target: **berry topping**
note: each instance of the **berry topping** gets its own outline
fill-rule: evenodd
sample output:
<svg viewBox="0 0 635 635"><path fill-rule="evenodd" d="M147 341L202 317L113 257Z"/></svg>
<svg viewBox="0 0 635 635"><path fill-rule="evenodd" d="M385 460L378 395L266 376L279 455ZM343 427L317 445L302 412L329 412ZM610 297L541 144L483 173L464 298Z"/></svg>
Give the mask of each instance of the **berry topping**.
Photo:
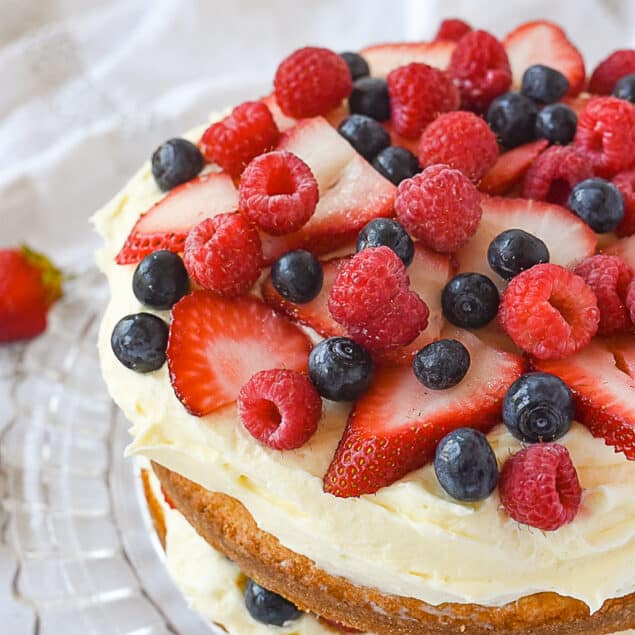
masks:
<svg viewBox="0 0 635 635"><path fill-rule="evenodd" d="M487 253L488 262L491 268L505 280L510 280L523 271L528 269L537 264L549 262L549 250L542 240L521 229L510 229L501 233L490 243Z"/></svg>
<svg viewBox="0 0 635 635"><path fill-rule="evenodd" d="M280 295L287 300L294 303L307 303L314 299L321 291L323 282L323 273L321 264L313 254L304 250L295 250L286 253L274 262L271 268L271 279L273 286Z"/></svg>
<svg viewBox="0 0 635 635"><path fill-rule="evenodd" d="M449 496L460 501L473 502L483 500L489 496L496 487L498 480L498 467L495 454L485 435L480 431L470 428L459 428L446 435L440 442L436 450L434 462L434 469L439 482L442 487Z"/></svg>
<svg viewBox="0 0 635 635"><path fill-rule="evenodd" d="M540 359L562 359L585 347L597 331L600 314L594 293L582 278L556 264L539 264L513 278L502 297L499 314L500 324L518 347Z"/></svg>
<svg viewBox="0 0 635 635"><path fill-rule="evenodd" d="M575 467L566 448L556 443L544 443L527 447L508 459L501 470L499 485L499 491L502 504L509 516L518 522L546 531L555 531L575 518L580 505L582 492Z"/></svg>
<svg viewBox="0 0 635 635"><path fill-rule="evenodd" d="M341 52L340 56L348 66L352 81L354 82L359 79L370 75L370 70L367 62L362 56L354 52Z"/></svg>
<svg viewBox="0 0 635 635"><path fill-rule="evenodd" d="M296 118L306 118L325 114L336 107L350 94L352 87L351 73L346 61L340 56L326 48L306 47L297 50L282 61L277 70L274 79L275 97L281 109L286 115Z"/></svg>
<svg viewBox="0 0 635 635"><path fill-rule="evenodd" d="M574 186L567 201L568 208L598 233L604 233L612 231L617 228L624 218L624 201L618 188L611 183L600 178L589 178Z"/></svg>
<svg viewBox="0 0 635 635"><path fill-rule="evenodd" d="M552 144L567 145L574 139L577 126L577 114L568 106L561 103L555 103L547 106L540 111L537 116L535 129L536 137L546 139Z"/></svg>
<svg viewBox="0 0 635 635"><path fill-rule="evenodd" d="M395 202L395 211L398 219L411 234L422 241L424 245L441 252L451 252L467 242L476 232L481 217L480 194L470 180L461 172L443 165L435 165L427 168L420 174L402 182L398 187Z"/></svg>
<svg viewBox="0 0 635 635"><path fill-rule="evenodd" d="M502 145L509 149L533 140L535 135L535 125L537 114L537 108L533 101L519 93L510 92L497 97L490 105L487 112L487 121Z"/></svg>
<svg viewBox="0 0 635 635"><path fill-rule="evenodd" d="M257 232L243 215L236 213L218 215L203 221L191 230L186 240L184 250L184 260L187 271L193 280L202 287L228 297L238 296L247 293L259 276L262 263L262 252L260 239Z"/></svg>
<svg viewBox="0 0 635 635"><path fill-rule="evenodd" d="M452 41L444 40L432 42L404 42L375 45L365 48L361 52L369 64L372 76L387 77L390 72L396 69L412 63L426 64L439 69L447 69L452 52L457 44Z"/></svg>
<svg viewBox="0 0 635 635"><path fill-rule="evenodd" d="M169 309L179 300L189 292L190 286L188 274L182 259L175 253L165 250L159 250L145 257L139 264L134 272L132 286L134 295L141 303L154 309L165 310Z"/></svg>
<svg viewBox="0 0 635 635"><path fill-rule="evenodd" d="M385 79L373 77L364 77L354 82L352 91L349 97L349 109L351 113L356 113L368 116L378 121L384 121L390 118L390 103L387 83Z"/></svg>
<svg viewBox="0 0 635 635"><path fill-rule="evenodd" d="M254 374L262 370L278 368L301 371L306 370L308 356L311 346L309 339L299 328L275 313L258 299L248 296L229 300L207 291L198 291L185 297L173 307L167 353L172 385L177 396L191 414L202 416L236 400L240 390Z"/></svg>
<svg viewBox="0 0 635 635"><path fill-rule="evenodd" d="M404 180L412 177L421 171L418 159L412 152L403 147L393 145L384 149L373 159L372 164L375 169L386 178L396 185L398 185Z"/></svg>
<svg viewBox="0 0 635 635"><path fill-rule="evenodd" d="M613 96L630 102L631 103L635 104L635 73L633 73L624 77L617 82L612 92Z"/></svg>
<svg viewBox="0 0 635 635"><path fill-rule="evenodd" d="M462 273L451 279L444 288L442 294L442 307L445 318L453 324L465 328L477 329L486 325L496 316L500 300L497 288L489 278L481 274L475 273Z"/></svg>
<svg viewBox="0 0 635 635"><path fill-rule="evenodd" d="M249 580L246 586L244 595L245 605L252 618L261 623L276 626L282 626L289 622L300 618L303 614L293 604L281 596L265 589L257 584L253 580Z"/></svg>
<svg viewBox="0 0 635 635"><path fill-rule="evenodd" d="M174 138L167 141L157 148L152 156L152 173L157 184L161 190L167 191L196 177L203 168L204 160L200 151L193 143L181 138Z"/></svg>
<svg viewBox="0 0 635 635"><path fill-rule="evenodd" d="M622 195L624 206L624 217L616 229L617 236L629 236L635 234L635 169L618 174L612 179L612 183L616 186Z"/></svg>
<svg viewBox="0 0 635 635"><path fill-rule="evenodd" d="M341 123L338 128L338 132L351 144L356 151L370 162L380 151L390 145L390 135L376 120L364 115L358 114L352 114Z"/></svg>
<svg viewBox="0 0 635 635"><path fill-rule="evenodd" d="M541 64L536 64L529 67L524 73L522 78L521 89L522 94L539 104L550 104L559 100L569 91L569 83L566 77L562 73L557 70Z"/></svg>
<svg viewBox="0 0 635 635"><path fill-rule="evenodd" d="M345 327L352 338L372 351L376 351L407 345L427 326L429 312L428 308L418 295L409 289L409 279L404 264L390 248L382 246L363 250L342 265L331 288L328 305L334 319Z"/></svg>
<svg viewBox="0 0 635 635"><path fill-rule="evenodd" d="M457 109L459 105L459 95L449 76L445 72L422 63L413 63L394 69L387 77L388 87L390 98L391 118L394 128L399 134L412 139L418 138L424 128L436 118L439 114Z"/></svg>
<svg viewBox="0 0 635 635"><path fill-rule="evenodd" d="M142 373L154 371L162 367L166 359L166 349L168 338L168 326L163 320L156 316L148 313L139 313L123 317L114 327L111 337L111 345L113 352L119 361L127 368Z"/></svg>
<svg viewBox="0 0 635 635"><path fill-rule="evenodd" d="M635 72L635 50L630 49L616 50L604 60L594 69L589 82L589 91L594 94L605 95L610 94L619 80L624 77Z"/></svg>
<svg viewBox="0 0 635 635"><path fill-rule="evenodd" d="M373 365L371 357L365 348L348 338L344 337L333 337L321 341L312 350L309 357L309 375L319 394L328 399L335 401L356 401L368 388L372 379Z"/></svg>
<svg viewBox="0 0 635 635"><path fill-rule="evenodd" d="M631 322L635 325L635 277L634 277L627 288L626 298L625 303L630 315Z"/></svg>
<svg viewBox="0 0 635 635"><path fill-rule="evenodd" d="M358 236L357 243L357 251L372 247L386 246L393 250L402 261L407 268L410 265L414 256L414 243L401 224L392 219L383 218L373 220L364 227Z"/></svg>
<svg viewBox="0 0 635 635"><path fill-rule="evenodd" d="M205 160L215 162L233 177L239 176L247 165L254 157L275 147L279 137L279 131L268 108L261 102L246 102L233 109L231 113L221 121L210 125L203 134L199 145Z"/></svg>
<svg viewBox="0 0 635 635"><path fill-rule="evenodd" d="M464 35L472 30L471 26L462 20L454 18L455 19L446 19L442 21L435 37L435 41L444 40L459 41Z"/></svg>
<svg viewBox="0 0 635 635"><path fill-rule="evenodd" d="M470 366L470 354L466 347L456 339L443 339L428 344L415 355L413 362L414 374L421 384L433 390L444 390L456 385L464 378Z"/></svg>
<svg viewBox="0 0 635 635"><path fill-rule="evenodd" d="M317 182L310 169L300 158L290 152L276 151L261 155L252 160L244 171L239 187L239 209L250 220L266 232L273 235L281 235L299 230L311 217L315 211L319 196Z"/></svg>
<svg viewBox="0 0 635 635"><path fill-rule="evenodd" d="M564 382L553 374L538 372L533 372L524 375L514 382L507 393L503 402L502 413L503 422L515 438L527 443L550 442L559 439L569 431L574 415L574 406L572 393Z"/></svg>

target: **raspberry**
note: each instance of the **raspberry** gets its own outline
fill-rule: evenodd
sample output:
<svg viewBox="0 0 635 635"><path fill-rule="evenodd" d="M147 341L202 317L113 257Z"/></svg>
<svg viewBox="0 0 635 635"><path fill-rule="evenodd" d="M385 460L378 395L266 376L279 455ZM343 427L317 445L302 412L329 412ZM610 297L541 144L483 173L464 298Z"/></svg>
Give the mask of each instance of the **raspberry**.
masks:
<svg viewBox="0 0 635 635"><path fill-rule="evenodd" d="M306 47L296 51L282 61L276 72L274 80L275 98L282 111L290 117L299 118L312 117L325 114L336 107L352 92L352 81L349 69L343 58L328 49L312 47Z"/></svg>
<svg viewBox="0 0 635 635"><path fill-rule="evenodd" d="M579 116L577 128L573 143L575 147L589 157L597 175L609 178L621 171L629 169L635 162L635 106L626 101L613 97L598 97L590 101Z"/></svg>
<svg viewBox="0 0 635 635"><path fill-rule="evenodd" d="M204 132L199 145L201 152L206 160L215 162L233 177L238 177L249 162L256 156L275 147L279 138L279 131L271 114L267 107L261 102L245 102L232 110L231 114L221 121L213 124Z"/></svg>
<svg viewBox="0 0 635 635"><path fill-rule="evenodd" d="M554 443L541 443L528 446L507 460L502 468L499 481L500 499L507 513L516 521L546 531L553 531L572 521L575 517L580 505L582 492L575 467L572 462L568 451L564 446Z"/></svg>
<svg viewBox="0 0 635 635"><path fill-rule="evenodd" d="M563 267L553 264L539 264L521 273L512 280L503 294L499 308L499 322L517 346L540 359L563 359L583 348L597 332L600 316L595 295L583 279Z"/></svg>
<svg viewBox="0 0 635 635"><path fill-rule="evenodd" d="M346 327L352 338L373 352L410 344L427 325L429 312L427 305L409 287L409 278L403 262L388 246L364 249L342 265L330 291L328 304L330 313L336 321Z"/></svg>
<svg viewBox="0 0 635 635"><path fill-rule="evenodd" d="M512 78L511 70L507 54L502 44L493 36L486 31L476 30L468 33L461 38L452 54L448 71L458 87L461 95L462 103L465 108L483 112L495 98L508 90L511 84Z"/></svg>
<svg viewBox="0 0 635 635"><path fill-rule="evenodd" d="M296 371L283 369L274 369L261 371L253 375L240 391L237 402L239 416L241 421L250 434L264 445L277 450L289 450L298 448L305 444L316 431L322 410L322 401L316 389L307 376Z"/></svg>
<svg viewBox="0 0 635 635"><path fill-rule="evenodd" d="M467 242L476 232L481 217L480 194L471 181L461 172L444 165L435 165L427 168L421 173L404 181L398 186L395 202L395 210L397 217L410 233L422 241L424 245L440 252L452 252Z"/></svg>
<svg viewBox="0 0 635 635"><path fill-rule="evenodd" d="M390 99L391 117L394 129L401 135L410 138L418 138L424 128L441 113L457 109L459 105L459 93L447 73L422 63L412 63L391 71L387 78Z"/></svg>
<svg viewBox="0 0 635 635"><path fill-rule="evenodd" d="M630 329L631 323L629 312L626 306L627 289L633 277L633 273L627 263L617 256L607 255L596 255L586 259L575 268L575 274L581 277L595 293L600 313L598 334L607 335Z"/></svg>
<svg viewBox="0 0 635 635"><path fill-rule="evenodd" d="M594 70L591 76L589 84L589 92L601 95L607 95L611 93L617 81L626 75L635 73L635 50L617 50L599 64Z"/></svg>
<svg viewBox="0 0 635 635"><path fill-rule="evenodd" d="M632 324L635 325L635 276L631 281L627 289L625 302L629 313Z"/></svg>
<svg viewBox="0 0 635 635"><path fill-rule="evenodd" d="M539 155L530 167L525 176L523 187L523 197L538 200L543 200L565 206L572 189L577 183L593 176L593 168L589 159L574 148L569 146L551 146Z"/></svg>
<svg viewBox="0 0 635 635"><path fill-rule="evenodd" d="M624 218L618 226L616 230L616 234L621 237L628 236L635 234L635 169L629 171L620 173L613 178L612 182L622 194L624 202Z"/></svg>
<svg viewBox="0 0 635 635"><path fill-rule="evenodd" d="M300 158L290 152L276 151L254 158L244 171L239 188L239 209L248 218L269 234L279 235L297 231L307 222L314 213L318 200L318 187L317 182L310 169Z"/></svg>
<svg viewBox="0 0 635 635"><path fill-rule="evenodd" d="M465 22L459 19L447 19L442 21L435 37L435 41L444 40L458 41L466 34L472 30L471 26Z"/></svg>
<svg viewBox="0 0 635 635"><path fill-rule="evenodd" d="M420 141L418 154L421 166L425 167L435 164L446 164L461 171L470 179L475 182L480 181L495 163L499 155L498 143L495 135L483 119L470 112L459 111L441 115L424 130Z"/></svg>
<svg viewBox="0 0 635 635"><path fill-rule="evenodd" d="M185 242L184 253L184 263L191 278L202 287L228 297L238 296L248 292L258 278L262 264L262 251L260 238L257 232L245 217L237 213L228 213L214 216L203 221L191 230Z"/></svg>

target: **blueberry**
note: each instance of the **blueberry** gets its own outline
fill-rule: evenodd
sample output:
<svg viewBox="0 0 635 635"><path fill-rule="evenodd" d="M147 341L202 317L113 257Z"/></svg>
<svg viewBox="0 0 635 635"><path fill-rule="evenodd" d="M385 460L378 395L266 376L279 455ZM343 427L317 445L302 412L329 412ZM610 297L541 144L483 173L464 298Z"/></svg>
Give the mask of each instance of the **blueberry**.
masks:
<svg viewBox="0 0 635 635"><path fill-rule="evenodd" d="M436 450L434 464L435 473L440 484L448 495L460 501L473 502L482 500L488 497L497 485L498 479L498 468L495 454L486 437L482 432L471 428L460 428L448 434L441 440Z"/></svg>
<svg viewBox="0 0 635 635"><path fill-rule="evenodd" d="M405 148L398 146L389 146L381 151L372 161L372 165L377 171L394 184L398 185L404 180L412 177L419 173L421 169L418 158L411 152Z"/></svg>
<svg viewBox="0 0 635 635"><path fill-rule="evenodd" d="M470 354L466 347L458 340L450 339L443 339L429 344L417 352L413 362L413 370L420 383L433 390L441 390L449 388L459 383L465 376L470 366Z"/></svg>
<svg viewBox="0 0 635 635"><path fill-rule="evenodd" d="M180 256L168 250L160 250L146 256L138 265L133 276L133 293L140 302L150 307L161 310L168 310L180 299L188 293L190 287L188 274Z"/></svg>
<svg viewBox="0 0 635 635"><path fill-rule="evenodd" d="M530 141L534 139L537 108L533 101L519 93L509 92L498 97L491 104L487 113L487 122L498 138L501 144L507 148L512 148Z"/></svg>
<svg viewBox="0 0 635 635"><path fill-rule="evenodd" d="M148 313L140 313L125 316L115 325L111 337L111 346L115 355L124 366L132 370L143 373L149 372L159 369L165 363L168 334L168 327L166 323L156 316Z"/></svg>
<svg viewBox="0 0 635 635"><path fill-rule="evenodd" d="M523 375L511 385L503 401L502 415L505 425L514 436L522 441L530 443L555 441L568 432L574 416L574 405L571 391L561 379L549 373L534 372Z"/></svg>
<svg viewBox="0 0 635 635"><path fill-rule="evenodd" d="M152 156L152 172L155 180L160 189L166 191L192 179L197 176L203 167L204 161L200 151L193 143L181 138L174 138L167 141L157 148Z"/></svg>
<svg viewBox="0 0 635 635"><path fill-rule="evenodd" d="M360 55L353 52L342 52L340 55L348 65L352 80L355 81L360 78L370 75L370 70L367 61Z"/></svg>
<svg viewBox="0 0 635 635"><path fill-rule="evenodd" d="M600 178L590 178L575 185L570 194L567 203L568 207L597 233L605 233L613 231L620 223L624 216L624 203L621 193L612 183Z"/></svg>
<svg viewBox="0 0 635 635"><path fill-rule="evenodd" d="M540 111L537 116L535 130L537 138L542 138L546 139L553 144L567 145L572 141L576 131L577 125L577 115L573 110L564 104L556 103L547 106Z"/></svg>
<svg viewBox="0 0 635 635"><path fill-rule="evenodd" d="M632 103L635 103L635 74L631 74L623 77L615 84L613 91L613 95L618 98L626 100Z"/></svg>
<svg viewBox="0 0 635 635"><path fill-rule="evenodd" d="M465 328L479 328L490 322L497 314L499 302L499 296L498 289L488 277L477 273L463 273L456 276L447 283L442 292L442 308L444 316L453 324Z"/></svg>
<svg viewBox="0 0 635 635"><path fill-rule="evenodd" d="M352 91L349 97L349 109L351 113L356 113L368 116L378 121L384 121L390 118L390 104L387 83L385 79L372 77L363 77L354 82Z"/></svg>
<svg viewBox="0 0 635 635"><path fill-rule="evenodd" d="M310 302L320 293L323 283L323 272L321 263L314 255L307 251L299 249L286 253L275 261L271 268L271 277L273 285L280 295L291 302L298 303Z"/></svg>
<svg viewBox="0 0 635 635"><path fill-rule="evenodd" d="M400 223L392 219L386 218L378 218L369 222L361 231L358 236L357 243L357 250L358 252L366 248L373 247L387 246L395 252L403 262L406 267L410 265L414 256L414 243L406 231Z"/></svg>
<svg viewBox="0 0 635 635"><path fill-rule="evenodd" d="M262 587L250 579L245 587L244 598L246 608L252 618L261 623L276 626L282 626L289 622L299 619L303 613L293 604L281 596Z"/></svg>
<svg viewBox="0 0 635 635"><path fill-rule="evenodd" d="M487 254L488 263L493 270L506 280L510 280L523 271L539 263L548 263L550 255L547 247L542 240L531 234L519 229L510 229L501 233L490 243Z"/></svg>
<svg viewBox="0 0 635 635"><path fill-rule="evenodd" d="M338 132L364 157L370 162L381 150L390 145L390 138L389 134L378 122L371 118L364 115L356 114L352 114L339 125Z"/></svg>
<svg viewBox="0 0 635 635"><path fill-rule="evenodd" d="M373 365L371 356L366 349L349 338L343 337L334 337L320 341L312 350L309 356L309 375L321 396L334 401L354 401L368 389L372 377Z"/></svg>
<svg viewBox="0 0 635 635"><path fill-rule="evenodd" d="M521 92L525 96L540 104L550 104L557 101L563 97L569 89L569 81L562 73L555 69L541 64L536 64L528 68L523 75Z"/></svg>

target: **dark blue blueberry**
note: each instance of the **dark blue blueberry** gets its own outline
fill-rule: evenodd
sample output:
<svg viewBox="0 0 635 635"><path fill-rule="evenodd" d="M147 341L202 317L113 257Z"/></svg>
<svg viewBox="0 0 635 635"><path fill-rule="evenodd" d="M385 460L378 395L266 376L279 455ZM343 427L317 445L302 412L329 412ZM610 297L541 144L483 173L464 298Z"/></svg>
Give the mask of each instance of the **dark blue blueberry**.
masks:
<svg viewBox="0 0 635 635"><path fill-rule="evenodd" d="M293 604L281 596L262 587L250 579L246 586L244 596L245 605L247 610L253 619L264 624L278 626L282 626L289 622L299 619L303 613Z"/></svg>
<svg viewBox="0 0 635 635"><path fill-rule="evenodd" d="M445 436L440 442L436 450L434 464L435 473L440 484L448 495L460 501L473 502L482 500L488 497L496 487L498 480L498 468L495 455L485 435L480 431L470 428L459 428Z"/></svg>
<svg viewBox="0 0 635 635"><path fill-rule="evenodd" d="M487 254L488 263L493 270L506 280L510 280L523 271L530 268L536 264L549 262L549 250L542 240L531 234L519 229L510 229L501 233L490 243Z"/></svg>
<svg viewBox="0 0 635 635"><path fill-rule="evenodd" d="M458 384L465 376L470 366L471 361L469 352L465 346L457 340L451 339L443 339L431 343L418 351L413 361L413 370L420 383L433 390L443 390Z"/></svg>
<svg viewBox="0 0 635 635"><path fill-rule="evenodd" d="M165 363L168 334L168 327L166 323L156 316L148 313L139 313L126 316L115 325L111 337L111 347L118 360L126 367L137 372L145 373L159 369Z"/></svg>
<svg viewBox="0 0 635 635"><path fill-rule="evenodd" d="M537 113L537 108L533 101L519 93L509 92L498 97L491 104L487 113L487 122L503 146L507 148L511 148L532 141L535 135L535 125Z"/></svg>
<svg viewBox="0 0 635 635"><path fill-rule="evenodd" d="M569 81L562 73L555 69L541 64L536 64L528 68L523 75L521 92L525 96L540 104L550 104L557 101L563 97L569 89Z"/></svg>
<svg viewBox="0 0 635 635"><path fill-rule="evenodd" d="M386 246L393 250L402 261L406 267L410 265L414 256L414 243L406 231L400 223L392 219L386 218L379 218L371 221L362 229L358 236L357 243L357 252L370 247L375 247Z"/></svg>
<svg viewBox="0 0 635 635"><path fill-rule="evenodd" d="M152 156L152 172L158 186L165 191L169 190L196 177L203 168L204 162L201 152L193 143L181 138L174 138L167 141L157 148Z"/></svg>
<svg viewBox="0 0 635 635"><path fill-rule="evenodd" d="M291 302L298 303L310 302L320 293L323 283L323 272L321 263L314 255L307 251L299 249L286 253L273 263L271 270L271 277L273 285L280 295Z"/></svg>
<svg viewBox="0 0 635 635"><path fill-rule="evenodd" d="M635 104L635 74L631 74L623 77L617 82L613 90L613 95L618 98L623 99Z"/></svg>
<svg viewBox="0 0 635 635"><path fill-rule="evenodd" d="M590 178L575 185L568 199L567 207L598 233L605 233L613 231L622 221L624 214L624 203L621 193L612 183L600 178Z"/></svg>
<svg viewBox="0 0 635 635"><path fill-rule="evenodd" d="M488 277L477 273L463 273L456 276L447 283L442 292L442 308L444 316L452 323L463 328L479 328L489 323L497 314L499 302L499 296L498 289Z"/></svg>
<svg viewBox="0 0 635 635"><path fill-rule="evenodd" d="M370 162L380 151L390 145L390 135L378 122L371 118L364 115L356 114L352 114L341 123L337 131L354 147L356 151Z"/></svg>
<svg viewBox="0 0 635 635"><path fill-rule="evenodd" d="M321 396L334 401L353 401L360 397L368 388L372 377L373 367L372 358L366 349L349 338L343 337L334 337L320 341L312 350L309 357L309 374L312 381Z"/></svg>
<svg viewBox="0 0 635 635"><path fill-rule="evenodd" d="M407 149L400 146L389 146L383 150L373 159L372 164L376 170L395 185L399 185L403 180L411 178L420 172L421 168L417 157Z"/></svg>
<svg viewBox="0 0 635 635"><path fill-rule="evenodd" d="M536 137L547 139L551 144L568 145L573 140L577 126L577 115L573 110L564 104L560 103L556 103L547 106L539 112L536 121Z"/></svg>
<svg viewBox="0 0 635 635"><path fill-rule="evenodd" d="M349 97L349 109L351 113L356 113L368 116L378 121L384 121L390 118L390 103L387 83L385 79L373 77L364 77L354 82L352 91Z"/></svg>
<svg viewBox="0 0 635 635"><path fill-rule="evenodd" d="M190 286L188 274L180 256L168 250L160 250L146 256L138 265L133 276L133 293L140 302L150 307L161 310L168 310L180 299L188 293Z"/></svg>
<svg viewBox="0 0 635 635"><path fill-rule="evenodd" d="M534 372L523 375L511 385L503 401L502 415L505 425L514 436L522 441L530 443L555 441L568 432L574 416L574 405L571 391L561 379L549 373Z"/></svg>
<svg viewBox="0 0 635 635"><path fill-rule="evenodd" d="M349 68L352 80L354 81L360 78L365 77L370 75L370 69L365 59L357 53L353 52L344 52L339 54L344 60Z"/></svg>

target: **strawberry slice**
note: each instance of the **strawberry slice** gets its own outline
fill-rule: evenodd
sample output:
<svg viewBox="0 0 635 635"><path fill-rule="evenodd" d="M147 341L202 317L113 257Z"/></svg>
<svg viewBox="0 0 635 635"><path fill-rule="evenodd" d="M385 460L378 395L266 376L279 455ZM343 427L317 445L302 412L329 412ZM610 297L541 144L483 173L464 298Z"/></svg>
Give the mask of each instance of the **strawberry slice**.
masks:
<svg viewBox="0 0 635 635"><path fill-rule="evenodd" d="M558 70L566 76L569 82L569 88L568 95L573 96L578 94L583 88L585 79L585 69L583 57L578 50L568 39L564 30L555 24L547 21L539 20L522 24L504 38L503 44L507 52L512 70L512 83L515 88L520 88L524 71L529 67L536 64L542 64Z"/></svg>
<svg viewBox="0 0 635 635"><path fill-rule="evenodd" d="M269 109L280 132L284 132L292 128L297 124L299 120L291 117L283 113L278 104L273 93L261 99L261 100ZM342 121L348 116L349 112L346 102L342 102L340 106L326 114L325 118L333 128L337 128Z"/></svg>
<svg viewBox="0 0 635 635"><path fill-rule="evenodd" d="M176 252L182 252L185 240L190 229L206 218L222 213L234 211L238 208L238 193L230 176L224 173L211 173L192 180L174 189L141 216L133 228L116 258L118 264L131 264L139 262L142 258L156 250L165 249Z"/></svg>
<svg viewBox="0 0 635 635"><path fill-rule="evenodd" d="M576 114L579 117L581 113L586 107L589 102L593 99L597 97L597 95L586 94L573 97L565 97L560 101L572 109Z"/></svg>
<svg viewBox="0 0 635 635"><path fill-rule="evenodd" d="M523 373L524 365L521 357L490 348L471 333L459 329L449 331L446 335L460 340L469 349L472 362L467 374L461 382L448 390L436 391L428 389L418 382L410 366L378 369L369 390L355 405L333 459L324 477L324 491L340 497L353 497L372 493L392 483L431 460L438 443L449 431L466 425L486 432L499 421L502 401L509 386Z"/></svg>
<svg viewBox="0 0 635 635"><path fill-rule="evenodd" d="M604 250L606 254L616 255L620 257L630 266L633 271L635 271L635 235L629 237L623 238L616 241Z"/></svg>
<svg viewBox="0 0 635 635"><path fill-rule="evenodd" d="M311 344L307 336L297 327L276 313L255 297L247 296L234 299L226 299L207 291L198 291L183 298L172 309L167 354L171 383L178 398L192 415L203 416L236 400L240 390L257 371L278 368L306 371Z"/></svg>
<svg viewBox="0 0 635 635"><path fill-rule="evenodd" d="M593 436L604 439L606 445L614 447L616 452L623 452L629 460L635 460L635 375L633 371L633 361L635 357L635 335L625 335L618 338L608 339L596 338L583 350L563 360L555 361L534 360L533 365L536 369L554 374L561 378L573 392L576 409L576 418L588 427Z"/></svg>
<svg viewBox="0 0 635 635"><path fill-rule="evenodd" d="M456 46L456 42L445 40L440 40L435 42L405 43L391 43L370 46L361 50L360 54L369 64L371 76L385 77L394 69L414 62L422 63L445 70L449 65L450 59L453 51Z"/></svg>

